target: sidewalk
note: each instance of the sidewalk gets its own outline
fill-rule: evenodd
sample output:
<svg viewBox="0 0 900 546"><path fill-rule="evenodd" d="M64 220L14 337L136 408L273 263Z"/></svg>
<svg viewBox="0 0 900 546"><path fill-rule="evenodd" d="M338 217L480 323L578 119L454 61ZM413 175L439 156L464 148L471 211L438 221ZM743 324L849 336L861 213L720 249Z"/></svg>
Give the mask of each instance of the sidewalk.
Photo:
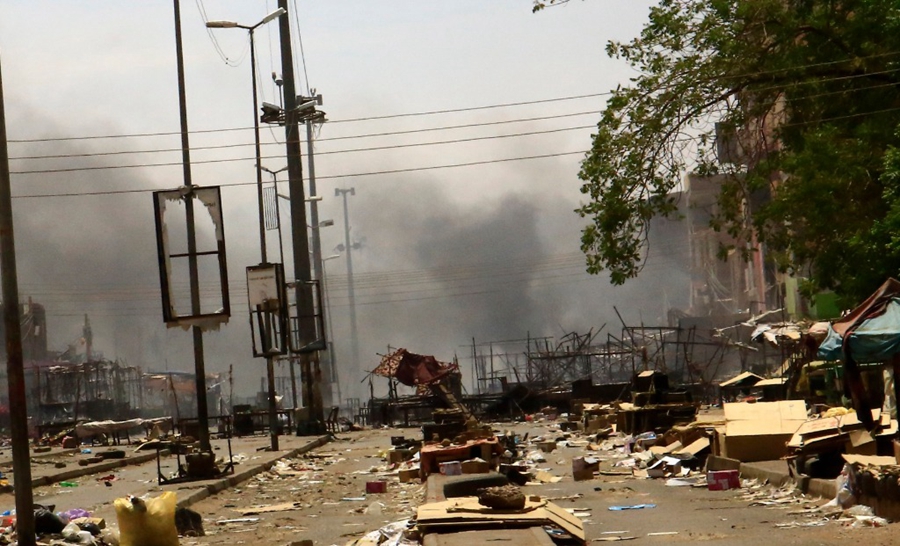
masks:
<svg viewBox="0 0 900 546"><path fill-rule="evenodd" d="M63 469L39 462L33 463L34 500L36 504L55 505L58 512L81 507L109 521L115 521L113 502L116 498L128 496L158 495L162 491L176 491L179 506L189 506L211 495L240 483L270 468L281 458L292 457L328 443L330 436L303 437L285 435L279 437L280 452L256 451L269 446L270 436L257 436L232 439L232 454L236 461L234 473L220 478L160 486L157 482L156 451L133 453L134 446L123 446L127 457L81 467L76 462L79 458L92 456L99 451L118 448L92 448L92 455L61 454L57 456L67 461L67 467ZM163 452L159 470L164 475L169 475L176 470L177 458ZM228 459L227 440L215 440L211 443L218 457ZM14 494L0 494L0 512L15 506ZM112 475L116 478L108 482L94 478ZM59 482L66 482L73 486L61 486Z"/></svg>
<svg viewBox="0 0 900 546"><path fill-rule="evenodd" d="M833 499L837 493L836 480L819 479L802 476L796 476L792 477L789 473L786 461L780 460L745 463L732 459L710 455L707 462L708 470L739 470L742 479L757 479L779 487L792 482L797 489L806 494L817 496L827 499Z"/></svg>

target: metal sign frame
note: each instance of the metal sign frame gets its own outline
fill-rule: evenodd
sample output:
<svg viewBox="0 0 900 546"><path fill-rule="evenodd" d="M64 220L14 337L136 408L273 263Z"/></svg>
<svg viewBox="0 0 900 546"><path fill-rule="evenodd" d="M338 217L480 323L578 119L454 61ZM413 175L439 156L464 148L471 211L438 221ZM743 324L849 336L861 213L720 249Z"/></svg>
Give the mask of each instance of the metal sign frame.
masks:
<svg viewBox="0 0 900 546"><path fill-rule="evenodd" d="M226 250L221 202L220 186L196 187L183 186L177 189L157 191L153 192L156 237L159 266L162 308L164 321L169 327L194 325L209 326L227 323L230 316L230 299L228 289ZM189 259L209 255L216 256L219 270L219 289L222 307L214 313L179 312L176 308L173 296L171 268L172 259ZM165 216L166 204L170 201L184 201L195 198L210 215L216 232L216 249L172 254L169 248L168 231ZM189 301L185 307L190 308Z"/></svg>
<svg viewBox="0 0 900 546"><path fill-rule="evenodd" d="M268 357L288 354L289 348L288 332L289 316L289 308L282 263L265 263L254 266L246 267L247 275L248 307L250 319L253 353L255 357Z"/></svg>
<svg viewBox="0 0 900 546"><path fill-rule="evenodd" d="M317 279L304 282L297 282L290 284L294 297L297 290L304 289L309 291L309 295L312 299L313 314L309 316L299 316L296 303L296 297L292 299L290 306L291 315L290 320L291 329L290 336L290 351L295 354L306 354L326 350L328 345L326 337L324 301L322 297L321 284ZM315 339L309 341L301 339L302 333L306 330L302 327L306 321L313 321L315 327L311 330L315 333Z"/></svg>

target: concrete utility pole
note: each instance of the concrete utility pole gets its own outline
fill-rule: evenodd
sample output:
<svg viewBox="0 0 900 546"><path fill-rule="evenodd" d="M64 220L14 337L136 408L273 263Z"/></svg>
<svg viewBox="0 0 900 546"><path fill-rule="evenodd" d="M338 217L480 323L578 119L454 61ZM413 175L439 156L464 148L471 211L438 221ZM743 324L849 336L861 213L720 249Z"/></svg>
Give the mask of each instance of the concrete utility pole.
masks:
<svg viewBox="0 0 900 546"><path fill-rule="evenodd" d="M348 189L335 188L335 196L343 196L343 201L345 236L345 246L348 282L348 292L350 311L351 362L350 369L353 372L358 372L360 368L356 310L355 303L355 293L352 264L352 247L350 237L350 230L347 195L355 196L355 188L352 187Z"/></svg>
<svg viewBox="0 0 900 546"><path fill-rule="evenodd" d="M179 98L183 172L184 184L188 189L192 188L192 183L186 102L184 67L179 0L174 0L175 33ZM197 404L198 430L200 449L204 452L211 452L208 416L203 340L201 327L194 325L192 329L195 366L195 383ZM196 252L197 250L194 219L193 195L189 192L185 199L187 231L191 309L192 315L199 315L201 311L199 291L199 278Z"/></svg>
<svg viewBox="0 0 900 546"><path fill-rule="evenodd" d="M2 300L6 342L8 385L11 427L14 483L25 485L15 488L15 501L17 517L16 528L19 546L35 546L36 542L31 472L29 442L27 427L27 413L19 306L10 181L2 77L0 72L0 272L2 276Z"/></svg>
<svg viewBox="0 0 900 546"><path fill-rule="evenodd" d="M324 279L321 246L320 226L317 205L320 198L317 192L315 170L313 138L313 123L325 123L325 112L316 111L311 115L306 116L307 155L310 205L310 219L312 227L312 262L313 276L320 284L321 292L324 301ZM334 369L330 369L328 390L320 391L322 398L323 415L325 406L331 406L333 401L331 382L336 373ZM311 102L315 101L318 105L322 105L322 95L318 94L314 97L301 97L302 102ZM320 310L325 314L330 312L323 300ZM329 368L333 368L332 363L334 359L329 359ZM326 321L328 316L323 317Z"/></svg>
<svg viewBox="0 0 900 546"><path fill-rule="evenodd" d="M312 294L306 289L311 278L309 238L307 225L305 195L302 177L302 154L299 135L299 114L296 110L297 104L291 43L290 17L280 17L279 28L284 98L286 150L292 231L294 279L298 284L296 298L300 346L314 342L316 336ZM324 430L324 414L320 393L321 375L317 356L311 359L309 353L300 354L304 401L309 411L310 424L320 431ZM287 0L278 0L278 7L287 10Z"/></svg>

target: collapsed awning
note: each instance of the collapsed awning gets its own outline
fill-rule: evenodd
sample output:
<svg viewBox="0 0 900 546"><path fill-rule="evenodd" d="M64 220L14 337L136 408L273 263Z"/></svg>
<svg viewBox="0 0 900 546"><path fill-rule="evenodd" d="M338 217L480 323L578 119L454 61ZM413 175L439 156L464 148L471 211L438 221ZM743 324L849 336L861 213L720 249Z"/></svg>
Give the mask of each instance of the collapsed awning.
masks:
<svg viewBox="0 0 900 546"><path fill-rule="evenodd" d="M890 278L881 288L845 317L831 324L825 339L819 346L818 357L825 360L845 360L846 355L859 363L885 362L900 352L900 282Z"/></svg>
<svg viewBox="0 0 900 546"><path fill-rule="evenodd" d="M401 347L395 352L383 357L381 363L371 373L385 377L393 377L403 384L409 386L428 385L436 383L448 375L458 372L458 365L440 362L433 356L412 353Z"/></svg>

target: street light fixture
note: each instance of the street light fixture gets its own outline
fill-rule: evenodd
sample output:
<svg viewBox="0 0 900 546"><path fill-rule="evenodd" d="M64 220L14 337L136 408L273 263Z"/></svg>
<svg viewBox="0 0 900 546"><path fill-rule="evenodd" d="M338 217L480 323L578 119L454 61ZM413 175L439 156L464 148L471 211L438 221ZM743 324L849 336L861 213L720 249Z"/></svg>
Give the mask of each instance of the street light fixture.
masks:
<svg viewBox="0 0 900 546"><path fill-rule="evenodd" d="M257 23L251 26L243 25L233 21L210 21L206 23L207 28L240 28L248 31L250 44L251 72L253 103L253 110L256 166L257 179L260 239L262 263L267 263L266 242L264 219L263 191L259 126L257 81L256 76L256 62L254 38L255 29L272 21L285 14L287 10L279 8L267 15Z"/></svg>
<svg viewBox="0 0 900 546"><path fill-rule="evenodd" d="M280 17L286 13L285 8L279 8L267 15L257 23L250 26L242 25L232 21L210 21L206 23L207 28L239 28L247 30L249 34L250 48L254 130L258 202L259 226L262 264L268 264L267 255L265 229L265 219L261 159L258 107L258 100L254 35L255 29ZM279 451L277 408L275 397L275 387L273 358L270 353L266 356L267 364L267 373L269 396L269 421L272 451ZM286 333L283 327L280 332Z"/></svg>

